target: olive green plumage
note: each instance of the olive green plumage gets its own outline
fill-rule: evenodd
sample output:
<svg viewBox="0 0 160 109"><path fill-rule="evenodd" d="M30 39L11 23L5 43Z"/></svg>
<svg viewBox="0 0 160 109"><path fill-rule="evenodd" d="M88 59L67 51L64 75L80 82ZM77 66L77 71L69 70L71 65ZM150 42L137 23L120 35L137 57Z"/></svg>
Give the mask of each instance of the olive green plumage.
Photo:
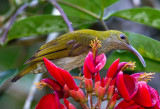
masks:
<svg viewBox="0 0 160 109"><path fill-rule="evenodd" d="M143 59L140 55L139 57L140 54L137 55L137 51L133 50L130 46L129 42L127 38L124 33L115 30L103 31L98 31L86 29L87 30L81 30L70 32L59 37L47 43L40 47L40 49L34 54L32 58L28 59L25 64L29 64L23 71L13 78L12 82L14 82L26 74L31 72L36 73L38 73L45 70L42 69L45 69L43 62L43 57L45 57L50 60L54 60L53 61L57 66L69 71L74 68L82 66L84 62L84 60L87 54L91 49L91 48L89 45L91 41L97 37L97 39L101 41L101 43L102 47L100 48L98 53L106 53L111 50L114 49L123 49L128 50L136 54L143 64L145 67L145 64Z"/></svg>

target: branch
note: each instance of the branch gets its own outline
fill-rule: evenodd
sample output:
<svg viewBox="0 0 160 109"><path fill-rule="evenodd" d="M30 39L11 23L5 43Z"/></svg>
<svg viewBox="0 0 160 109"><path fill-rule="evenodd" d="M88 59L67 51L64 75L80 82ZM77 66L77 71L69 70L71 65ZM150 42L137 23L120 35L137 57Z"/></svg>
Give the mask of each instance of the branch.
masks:
<svg viewBox="0 0 160 109"><path fill-rule="evenodd" d="M57 0L49 0L59 11L61 15L66 23L68 27L70 32L74 31L73 26L72 28L72 24L67 17L63 10L60 6L56 1Z"/></svg>
<svg viewBox="0 0 160 109"><path fill-rule="evenodd" d="M105 29L105 30L109 30L106 24L103 19L101 20L100 21Z"/></svg>
<svg viewBox="0 0 160 109"><path fill-rule="evenodd" d="M5 30L3 35L2 36L1 40L1 44L4 44L7 38L7 35L10 28L14 22L18 14L22 12L28 5L29 4L25 4L21 6L11 18L9 22L9 24Z"/></svg>

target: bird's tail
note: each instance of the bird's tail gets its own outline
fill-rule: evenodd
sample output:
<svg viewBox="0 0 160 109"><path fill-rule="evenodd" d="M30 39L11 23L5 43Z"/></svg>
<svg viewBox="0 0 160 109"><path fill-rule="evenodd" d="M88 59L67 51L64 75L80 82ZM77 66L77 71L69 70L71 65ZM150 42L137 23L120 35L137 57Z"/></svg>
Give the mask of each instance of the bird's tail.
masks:
<svg viewBox="0 0 160 109"><path fill-rule="evenodd" d="M25 75L29 73L35 69L37 68L37 63L34 63L29 65L24 69L11 80L11 82L15 82Z"/></svg>

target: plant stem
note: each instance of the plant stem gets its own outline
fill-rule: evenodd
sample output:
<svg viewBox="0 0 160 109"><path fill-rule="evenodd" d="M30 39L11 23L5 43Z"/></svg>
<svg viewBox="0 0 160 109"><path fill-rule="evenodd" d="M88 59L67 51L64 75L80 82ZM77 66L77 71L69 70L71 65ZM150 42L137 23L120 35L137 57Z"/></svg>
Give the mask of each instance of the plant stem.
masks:
<svg viewBox="0 0 160 109"><path fill-rule="evenodd" d="M93 108L93 109L97 109L96 108L98 105L98 101Z"/></svg>
<svg viewBox="0 0 160 109"><path fill-rule="evenodd" d="M58 2L69 6L81 11L97 19L99 19L99 16L94 13L92 13L92 12L81 7L71 3L60 0L58 0Z"/></svg>
<svg viewBox="0 0 160 109"><path fill-rule="evenodd" d="M63 10L60 6L56 1L57 0L49 0L59 11L61 15L66 23L68 27L70 32L74 31L73 26L72 28L72 24L67 17Z"/></svg>
<svg viewBox="0 0 160 109"><path fill-rule="evenodd" d="M71 3L60 0L58 0L58 2L69 6L81 11L99 20L100 20L100 21L104 27L106 29L104 30L109 30L103 19L103 15L104 13L103 11L100 17L94 13L81 7Z"/></svg>
<svg viewBox="0 0 160 109"><path fill-rule="evenodd" d="M99 100L98 105L98 109L101 109L101 100Z"/></svg>
<svg viewBox="0 0 160 109"><path fill-rule="evenodd" d="M86 103L84 104L85 108L83 109L89 109L89 108Z"/></svg>
<svg viewBox="0 0 160 109"><path fill-rule="evenodd" d="M25 104L23 108L24 109L30 109L31 108L31 104L36 91L36 89L35 84L32 85L27 98L25 102ZM42 77L42 75L43 73L39 74L38 73L35 77L34 82L35 83L38 83Z"/></svg>
<svg viewBox="0 0 160 109"><path fill-rule="evenodd" d="M72 76L74 79L81 80L81 81L85 79L82 77L76 76Z"/></svg>
<svg viewBox="0 0 160 109"><path fill-rule="evenodd" d="M18 14L22 12L28 5L29 4L25 4L21 6L11 18L9 22L9 24L5 30L3 35L2 36L1 40L1 44L4 44L5 40L6 42L8 32L10 28L14 22Z"/></svg>
<svg viewBox="0 0 160 109"><path fill-rule="evenodd" d="M100 21L105 29L105 30L109 30L103 19L100 20Z"/></svg>
<svg viewBox="0 0 160 109"><path fill-rule="evenodd" d="M90 101L91 109L93 108L92 97L92 93L89 93Z"/></svg>

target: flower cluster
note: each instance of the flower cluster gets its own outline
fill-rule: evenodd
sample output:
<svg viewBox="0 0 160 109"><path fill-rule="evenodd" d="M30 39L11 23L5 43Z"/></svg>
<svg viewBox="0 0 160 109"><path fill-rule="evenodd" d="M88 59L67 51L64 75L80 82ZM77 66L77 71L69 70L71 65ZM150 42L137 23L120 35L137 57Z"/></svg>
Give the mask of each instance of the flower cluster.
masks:
<svg viewBox="0 0 160 109"><path fill-rule="evenodd" d="M47 86L53 90L55 92L52 94L48 94L41 99L36 108L37 109L76 109L74 105L70 103L67 99L68 97L72 97L75 101L79 102L83 108L88 109L100 109L101 107L101 103L104 102L109 103L106 105L106 109L147 109L160 109L160 106L159 95L157 91L151 87L147 85L147 81L151 79L153 74L154 73L138 73L130 75L126 74L123 74L123 70L127 69L134 69L135 65L135 63L129 62L119 62L120 60L119 59L115 60L109 68L107 72L105 77L101 78L99 72L104 66L107 60L105 54L103 54L97 55L98 49L100 47L100 43L97 39L93 41L92 41L91 45L92 49L92 53L91 50L86 57L84 64L83 70L84 76L80 77L71 76L70 73L60 68L55 65L50 61L48 59L44 58L44 62L47 69L50 74L54 79L42 79L41 82L37 83L38 87L39 88L43 88L43 86ZM79 86L77 86L73 78L75 78L81 80L81 82ZM93 103L92 100L92 96L96 96L97 98L97 103ZM64 104L60 104L60 99L64 99ZM115 107L116 102L120 99L121 99L121 103L120 101ZM81 88L85 88L86 92L85 94Z"/></svg>

